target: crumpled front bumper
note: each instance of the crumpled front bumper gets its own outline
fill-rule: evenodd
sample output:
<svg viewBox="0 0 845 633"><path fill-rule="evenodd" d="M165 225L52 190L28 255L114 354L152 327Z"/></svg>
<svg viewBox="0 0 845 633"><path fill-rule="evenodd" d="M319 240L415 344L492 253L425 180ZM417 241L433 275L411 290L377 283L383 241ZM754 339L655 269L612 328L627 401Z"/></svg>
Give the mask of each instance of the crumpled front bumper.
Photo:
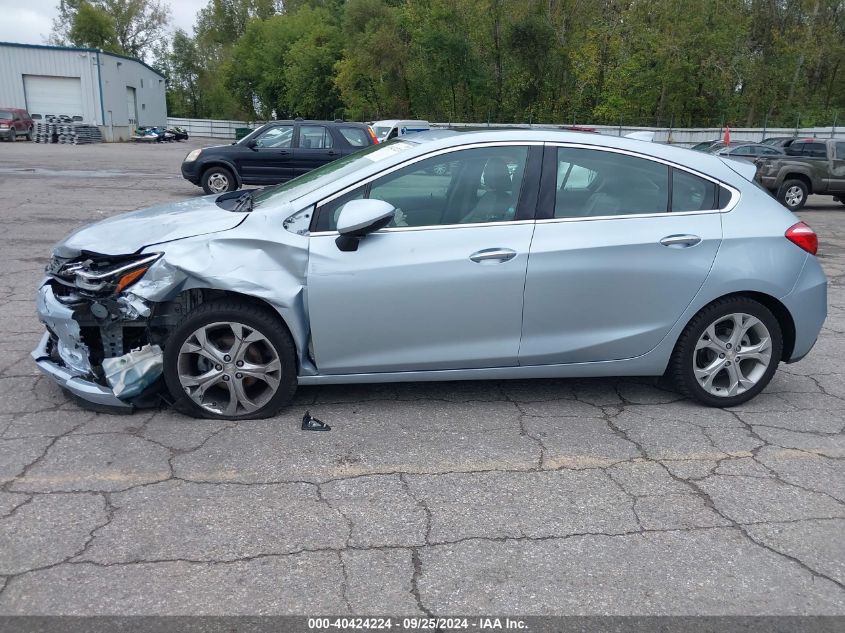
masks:
<svg viewBox="0 0 845 633"><path fill-rule="evenodd" d="M73 318L73 309L60 303L55 297L50 284L45 284L39 289L37 307L39 317L49 329L43 336L31 355L39 368L59 385L82 399L97 405L132 410L133 405L118 399L110 388L99 384L90 379L90 372L85 369L87 362L87 350L81 340L79 333L79 326ZM55 354L51 353L54 345L58 348ZM54 360L56 356L62 359L61 363ZM54 340L50 332L55 336Z"/></svg>
<svg viewBox="0 0 845 633"><path fill-rule="evenodd" d="M31 354L39 368L59 385L79 397L91 403L103 406L122 408L128 411L134 408L131 404L124 402L116 397L111 389L93 382L77 375L71 370L51 360L49 353L50 339L50 333L45 333L37 346Z"/></svg>

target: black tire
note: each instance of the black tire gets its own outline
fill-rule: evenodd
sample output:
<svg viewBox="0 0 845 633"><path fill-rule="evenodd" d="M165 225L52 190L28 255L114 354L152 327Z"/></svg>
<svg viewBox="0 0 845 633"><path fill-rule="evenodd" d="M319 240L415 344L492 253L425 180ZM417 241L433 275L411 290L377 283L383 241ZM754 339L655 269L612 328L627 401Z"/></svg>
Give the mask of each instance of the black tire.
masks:
<svg viewBox="0 0 845 633"><path fill-rule="evenodd" d="M27 132L26 135L26 140L31 142L33 139L33 131L32 127L30 127Z"/></svg>
<svg viewBox="0 0 845 633"><path fill-rule="evenodd" d="M776 197L780 203L792 211L800 210L806 203L809 193L809 189L807 185L803 180L797 179L790 179L783 182L777 192Z"/></svg>
<svg viewBox="0 0 845 633"><path fill-rule="evenodd" d="M16 142L17 138L17 134L15 129L11 129L9 139L10 142Z"/></svg>
<svg viewBox="0 0 845 633"><path fill-rule="evenodd" d="M221 299L200 304L183 318L168 338L164 352L164 379L177 409L194 417L202 418L236 420L243 419L255 419L271 417L290 402L297 388L297 374L296 349L290 334L280 318L269 309L249 302L235 299ZM260 333L272 346L281 364L278 388L267 403L255 411L233 415L225 415L200 405L188 395L180 380L179 360L181 347L198 329L218 322L236 322Z"/></svg>
<svg viewBox="0 0 845 633"><path fill-rule="evenodd" d="M238 183L231 170L225 167L219 166L213 166L206 169L203 173L201 180L201 185L206 194L219 194L238 189ZM224 178L226 183L225 188L221 186L223 181Z"/></svg>
<svg viewBox="0 0 845 633"><path fill-rule="evenodd" d="M706 306L693 317L677 341L667 372L681 393L702 404L714 407L730 407L739 405L755 397L767 386L778 367L783 351L783 335L779 323L770 310L760 303L747 297L735 296L717 300ZM720 318L735 313L744 313L757 318L768 330L771 342L771 361L754 386L735 396L719 396L711 394L700 385L694 373L696 346L708 327Z"/></svg>

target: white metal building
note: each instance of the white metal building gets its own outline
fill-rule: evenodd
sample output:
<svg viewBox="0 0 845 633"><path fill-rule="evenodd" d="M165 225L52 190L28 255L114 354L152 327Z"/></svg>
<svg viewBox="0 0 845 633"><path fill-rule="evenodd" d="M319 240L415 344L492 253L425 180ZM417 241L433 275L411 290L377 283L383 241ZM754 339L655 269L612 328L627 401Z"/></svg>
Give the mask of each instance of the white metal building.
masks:
<svg viewBox="0 0 845 633"><path fill-rule="evenodd" d="M146 64L136 59L94 49L10 43L0 42L0 107L25 108L36 120L47 115L81 117L82 122L100 126L106 140L127 140L137 126L165 126L167 117L165 93L165 78Z"/></svg>

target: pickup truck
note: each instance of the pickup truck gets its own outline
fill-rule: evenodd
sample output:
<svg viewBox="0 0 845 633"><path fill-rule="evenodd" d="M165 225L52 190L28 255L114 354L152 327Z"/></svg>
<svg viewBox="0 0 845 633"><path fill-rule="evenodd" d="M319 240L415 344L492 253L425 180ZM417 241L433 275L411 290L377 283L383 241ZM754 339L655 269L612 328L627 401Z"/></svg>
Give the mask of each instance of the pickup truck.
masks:
<svg viewBox="0 0 845 633"><path fill-rule="evenodd" d="M781 203L794 212L802 208L810 194L832 195L841 202L845 203L845 141L834 139L797 139L786 148L786 156L774 157L760 157L755 162L757 166L756 179L762 186L770 191Z"/></svg>

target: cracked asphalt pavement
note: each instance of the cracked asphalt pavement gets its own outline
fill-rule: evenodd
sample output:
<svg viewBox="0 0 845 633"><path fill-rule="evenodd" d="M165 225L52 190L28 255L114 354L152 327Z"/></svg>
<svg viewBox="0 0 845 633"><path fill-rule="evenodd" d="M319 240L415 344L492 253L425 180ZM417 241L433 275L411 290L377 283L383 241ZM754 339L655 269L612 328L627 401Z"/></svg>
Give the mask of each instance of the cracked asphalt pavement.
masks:
<svg viewBox="0 0 845 633"><path fill-rule="evenodd" d="M167 145L48 146L25 143L0 145L0 221L3 233L0 280L0 614L500 614L729 615L845 614L845 286L845 206L819 196L800 214L821 236L820 256L830 280L829 318L814 351L801 363L782 366L765 393L733 411L696 406L652 379L499 381L302 388L294 405L271 420L231 422L193 420L165 409L120 416L88 412L40 374L28 356L43 330L34 313L34 293L53 243L78 226L123 211L200 194L179 176L178 165L186 152L202 142ZM298 428L305 409L333 426L330 433L304 433Z"/></svg>

